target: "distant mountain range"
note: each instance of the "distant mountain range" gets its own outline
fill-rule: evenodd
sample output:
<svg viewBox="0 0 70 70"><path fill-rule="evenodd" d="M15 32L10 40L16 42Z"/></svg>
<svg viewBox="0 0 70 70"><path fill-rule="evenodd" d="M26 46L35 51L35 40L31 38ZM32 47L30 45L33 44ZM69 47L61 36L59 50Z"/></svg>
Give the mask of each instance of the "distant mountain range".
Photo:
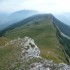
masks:
<svg viewBox="0 0 70 70"><path fill-rule="evenodd" d="M0 30L1 30L12 24L19 22L22 20L27 18L33 15L40 14L36 11L32 10L21 10L16 12L15 12L11 14L8 14L0 13ZM70 26L70 13L62 13L58 14L53 14L55 17L64 23Z"/></svg>
<svg viewBox="0 0 70 70"><path fill-rule="evenodd" d="M9 15L5 14L0 14L0 30L1 30L14 23L16 23L20 21L29 17L38 13L37 11L29 10L20 10L22 11L18 11Z"/></svg>

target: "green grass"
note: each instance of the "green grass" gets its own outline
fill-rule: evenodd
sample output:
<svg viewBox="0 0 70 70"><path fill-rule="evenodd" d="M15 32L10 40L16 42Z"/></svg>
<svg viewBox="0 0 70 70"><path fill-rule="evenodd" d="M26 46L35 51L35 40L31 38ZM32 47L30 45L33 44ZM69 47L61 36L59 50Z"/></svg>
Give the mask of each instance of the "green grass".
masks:
<svg viewBox="0 0 70 70"><path fill-rule="evenodd" d="M19 51L20 51L20 48L17 47L15 45L8 45L8 46L4 46L4 44L10 40L7 39L6 38L0 38L0 40L1 42L0 43L2 42L2 44L0 44L0 46L2 46L2 47L0 47L0 70L8 70L8 69L11 70L11 67L12 65L15 61L18 61ZM13 68L12 70L14 70ZM4 46L4 47L3 47Z"/></svg>
<svg viewBox="0 0 70 70"><path fill-rule="evenodd" d="M6 44L6 43L10 41L11 40L4 37L0 37L0 46L2 46Z"/></svg>
<svg viewBox="0 0 70 70"><path fill-rule="evenodd" d="M45 18L41 20L37 23L39 24L35 24L33 20L32 25L30 21L28 24L27 24L23 26L21 26L9 31L7 31L5 35L6 39L9 39L6 41L13 39L18 38L16 37L21 37L22 38L26 36L33 38L35 41L35 42L39 48L41 52L41 56L46 59L51 60L52 60L56 63L63 62L67 63L66 58L61 48L61 45L58 40L56 36L56 30L52 23L50 19L48 19L48 22ZM15 59L16 61L17 56L14 54L19 52L19 48L18 48L15 46L6 46L8 47L0 48L0 70L8 70L6 69L8 65L9 66L11 65L8 63L12 63L14 60ZM0 38L1 45L4 45L6 42L4 39L2 43L2 41ZM14 69L9 69L12 70L16 70ZM19 65L20 64L16 65L19 66Z"/></svg>
<svg viewBox="0 0 70 70"><path fill-rule="evenodd" d="M6 32L5 36L10 39L15 39L13 38L21 37L21 38L26 36L30 37L34 39L36 44L37 44L41 51L41 56L43 56L43 57L54 61L55 62L59 63L60 62L67 62L65 58L65 57L64 53L63 53L57 38L56 35L56 30L53 25L50 19L48 21L45 19L41 20L43 21L38 22L38 24L34 25L36 24L32 22L31 25L29 21L29 23L25 25L14 29L10 31ZM49 54L47 53L49 50L50 53Z"/></svg>

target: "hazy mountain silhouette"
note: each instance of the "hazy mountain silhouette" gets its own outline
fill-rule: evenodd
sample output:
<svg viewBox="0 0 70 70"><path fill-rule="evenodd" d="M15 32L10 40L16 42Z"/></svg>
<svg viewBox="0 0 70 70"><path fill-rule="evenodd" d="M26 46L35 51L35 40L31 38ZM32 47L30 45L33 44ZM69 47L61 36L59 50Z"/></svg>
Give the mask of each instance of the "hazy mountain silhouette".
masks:
<svg viewBox="0 0 70 70"><path fill-rule="evenodd" d="M0 30L1 30L14 23L16 23L24 19L33 15L37 14L38 12L31 10L20 10L22 11L18 11L9 15L5 16L3 13L3 15L1 14L0 18L1 16L0 21L1 19L0 24Z"/></svg>

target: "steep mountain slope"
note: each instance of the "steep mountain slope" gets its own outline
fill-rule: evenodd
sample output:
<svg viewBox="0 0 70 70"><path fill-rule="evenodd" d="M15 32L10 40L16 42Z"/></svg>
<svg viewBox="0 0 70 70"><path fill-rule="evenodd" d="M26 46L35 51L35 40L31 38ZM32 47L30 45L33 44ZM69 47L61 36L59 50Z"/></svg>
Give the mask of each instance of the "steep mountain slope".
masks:
<svg viewBox="0 0 70 70"><path fill-rule="evenodd" d="M55 26L57 31L56 30L56 35L57 35L59 42L64 46L62 48L64 53L66 54L67 60L70 64L70 26L68 26L60 21L54 17L53 18L53 22Z"/></svg>
<svg viewBox="0 0 70 70"><path fill-rule="evenodd" d="M61 32L62 32L66 35L70 37L70 26L69 26L65 24L59 20L57 19L53 16L53 23L55 23L57 25Z"/></svg>
<svg viewBox="0 0 70 70"><path fill-rule="evenodd" d="M37 14L38 12L31 10L20 10L22 11L18 11L8 15L5 17L5 15L3 19L1 19L0 25L1 28L0 29L1 30L14 23L16 23L24 19L33 15ZM2 14L1 18L4 16Z"/></svg>
<svg viewBox="0 0 70 70"><path fill-rule="evenodd" d="M47 14L43 15L37 15L27 19L27 21L25 20L26 21L22 21L18 23L20 26L15 25L17 26L15 28L13 25L11 31L9 28L11 27L7 28L6 34L5 32L5 37L10 38L8 39L13 39L19 37L23 38L23 37L27 36L33 38L35 40L41 51L41 57L42 55L45 59L46 58L50 60L54 60L53 61L58 63L59 62L66 62L67 64L67 59L65 58L67 58L65 54L63 52L61 48L62 45L59 43L56 35L56 30L52 22L53 22L52 19L51 15L49 14L45 15ZM23 25L24 24L26 25Z"/></svg>

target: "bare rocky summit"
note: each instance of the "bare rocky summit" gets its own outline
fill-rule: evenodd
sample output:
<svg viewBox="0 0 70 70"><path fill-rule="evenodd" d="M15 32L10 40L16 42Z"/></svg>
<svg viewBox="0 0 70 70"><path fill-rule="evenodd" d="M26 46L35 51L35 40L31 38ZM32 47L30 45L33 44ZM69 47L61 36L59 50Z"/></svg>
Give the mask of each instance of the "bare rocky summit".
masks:
<svg viewBox="0 0 70 70"><path fill-rule="evenodd" d="M17 46L15 47L20 47L20 58L19 56L20 61L20 65L17 67L16 68L15 66L14 64L13 67L15 67L15 68L15 70L70 70L70 66L64 63L61 63L57 64L52 62L54 61L45 59L44 58L40 56L40 50L39 49L32 38L26 37L24 38L20 38L13 40L12 40L5 45L6 46L11 44ZM16 65L17 63L18 63L17 61Z"/></svg>

